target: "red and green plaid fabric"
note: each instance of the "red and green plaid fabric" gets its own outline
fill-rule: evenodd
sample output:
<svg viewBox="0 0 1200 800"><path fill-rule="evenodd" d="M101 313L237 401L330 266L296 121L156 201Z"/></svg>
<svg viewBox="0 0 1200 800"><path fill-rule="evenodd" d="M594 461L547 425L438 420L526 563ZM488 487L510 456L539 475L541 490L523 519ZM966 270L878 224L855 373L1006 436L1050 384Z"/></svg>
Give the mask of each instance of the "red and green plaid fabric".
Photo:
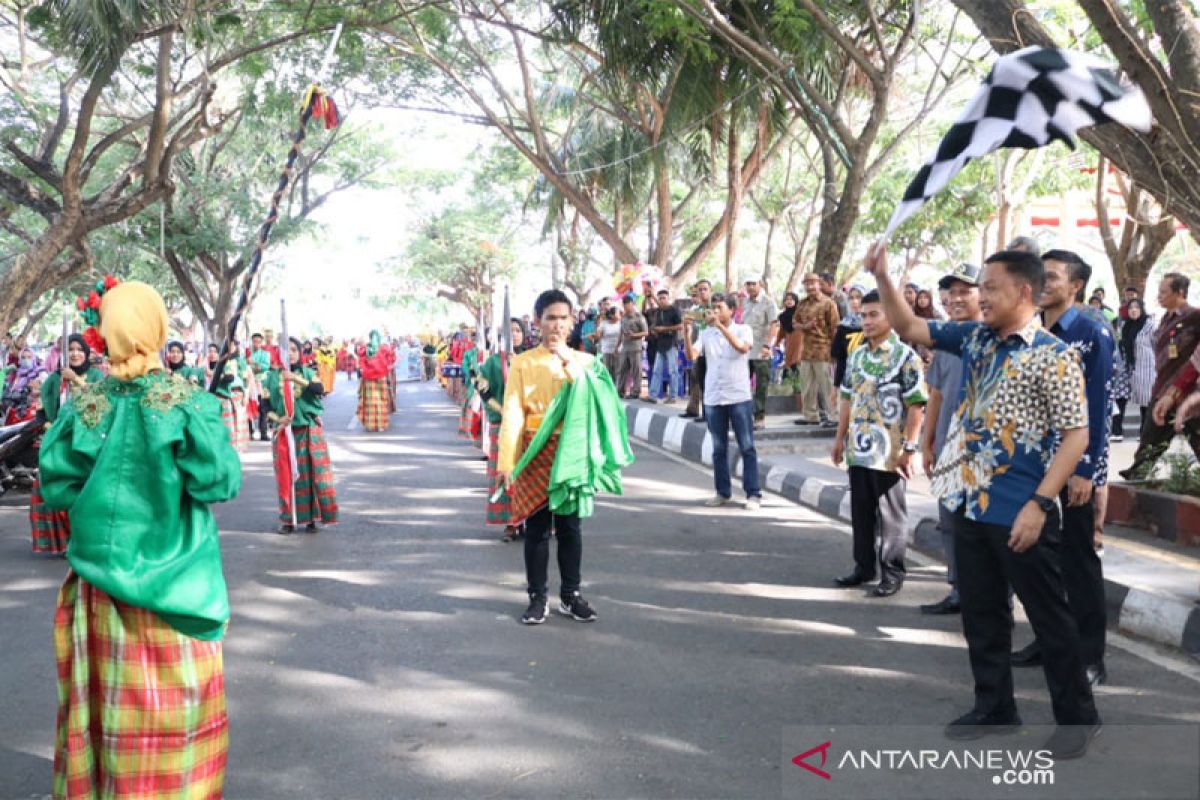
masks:
<svg viewBox="0 0 1200 800"><path fill-rule="evenodd" d="M489 446L487 466L488 487L488 499L486 505L486 523L490 525L510 525L512 516L511 500L507 491L502 492L498 501L493 502L491 498L496 492L499 487L497 476L498 444L499 424L492 424L489 429Z"/></svg>
<svg viewBox="0 0 1200 800"><path fill-rule="evenodd" d="M374 432L387 430L389 425L388 389L385 379L373 380L363 379L360 383L359 390L359 401L357 415L365 430Z"/></svg>
<svg viewBox="0 0 1200 800"><path fill-rule="evenodd" d="M94 800L141 799L170 800L220 800L222 793L229 744L221 642L192 639L176 631L151 612L120 603L71 573L60 590L55 618L54 634L58 673L58 712L53 781L53 797Z"/></svg>
<svg viewBox="0 0 1200 800"><path fill-rule="evenodd" d="M222 419L230 435L231 443L238 452L244 452L248 447L249 439L248 420L245 407L244 394L241 390L234 390L233 397L221 399Z"/></svg>
<svg viewBox="0 0 1200 800"><path fill-rule="evenodd" d="M459 437L471 441L478 446L482 444L482 414L480 410L473 407L474 403L469 402L464 404L460 412L458 432Z"/></svg>
<svg viewBox="0 0 1200 800"><path fill-rule="evenodd" d="M62 554L66 552L70 534L69 511L55 511L47 508L40 492L40 481L35 478L31 492L29 517L31 525L32 549L34 553Z"/></svg>
<svg viewBox="0 0 1200 800"><path fill-rule="evenodd" d="M293 428L298 469L297 480L295 484L296 512L296 524L307 524L318 519L328 526L338 521L338 507L331 462L321 426ZM286 466L287 456L284 437L278 434L273 441L273 461L277 473ZM279 491L280 520L287 524L293 523L289 495Z"/></svg>
<svg viewBox="0 0 1200 800"><path fill-rule="evenodd" d="M512 516L510 524L517 525L522 523L548 503L548 489L555 456L559 442L559 437L557 433L549 438L543 448L517 476L509 488ZM524 435L524 446L528 447L535 434L527 430Z"/></svg>

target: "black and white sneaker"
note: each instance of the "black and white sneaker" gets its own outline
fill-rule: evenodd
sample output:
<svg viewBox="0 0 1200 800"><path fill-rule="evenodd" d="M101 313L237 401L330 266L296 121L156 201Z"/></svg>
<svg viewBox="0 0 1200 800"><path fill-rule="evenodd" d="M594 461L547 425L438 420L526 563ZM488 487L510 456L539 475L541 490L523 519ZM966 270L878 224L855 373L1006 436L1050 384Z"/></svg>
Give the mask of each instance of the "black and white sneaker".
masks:
<svg viewBox="0 0 1200 800"><path fill-rule="evenodd" d="M537 595L530 598L530 603L523 615L521 619L522 623L528 625L537 625L546 622L548 611L548 601L545 595Z"/></svg>
<svg viewBox="0 0 1200 800"><path fill-rule="evenodd" d="M596 613L577 591L573 595L561 597L558 612L564 616L568 616L579 622L594 622L598 618Z"/></svg>

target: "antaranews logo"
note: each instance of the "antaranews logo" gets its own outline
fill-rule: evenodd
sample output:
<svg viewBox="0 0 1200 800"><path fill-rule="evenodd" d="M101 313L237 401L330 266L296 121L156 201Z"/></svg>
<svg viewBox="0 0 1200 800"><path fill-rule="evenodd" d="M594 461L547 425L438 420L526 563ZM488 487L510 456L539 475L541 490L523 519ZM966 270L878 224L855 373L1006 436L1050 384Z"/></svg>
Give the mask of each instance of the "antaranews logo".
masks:
<svg viewBox="0 0 1200 800"><path fill-rule="evenodd" d="M827 741L822 744L816 746L796 756L792 759L792 763L826 780L831 780L832 776L822 768L826 765L827 759L828 751L831 746L831 741ZM820 768L807 763L807 759L818 753L820 754Z"/></svg>
<svg viewBox="0 0 1200 800"><path fill-rule="evenodd" d="M840 772L892 772L896 771L977 772L990 774L993 785L1018 786L1049 786L1055 783L1054 760L1049 750L1007 749L951 750L891 748L848 750L842 753L834 768ZM833 780L833 775L825 769L829 760L832 741L828 740L792 758L793 764L824 780ZM810 759L815 761L819 755L819 765L810 764Z"/></svg>

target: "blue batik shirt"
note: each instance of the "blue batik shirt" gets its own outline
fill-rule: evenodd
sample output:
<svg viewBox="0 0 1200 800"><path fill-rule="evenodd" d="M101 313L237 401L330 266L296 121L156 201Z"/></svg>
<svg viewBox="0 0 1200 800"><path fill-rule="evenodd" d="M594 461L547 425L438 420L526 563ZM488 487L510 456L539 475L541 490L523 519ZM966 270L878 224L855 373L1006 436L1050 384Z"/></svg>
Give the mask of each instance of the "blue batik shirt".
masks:
<svg viewBox="0 0 1200 800"><path fill-rule="evenodd" d="M967 518L985 523L1009 527L1036 491L1055 452L1057 432L1089 426L1083 373L1077 358L1067 345L1044 329L1035 315L1022 329L1001 339L991 327L979 322L928 322L935 348L963 357L963 386L959 405L935 468L931 489L949 511L962 510Z"/></svg>
<svg viewBox="0 0 1200 800"><path fill-rule="evenodd" d="M1107 479L1113 369L1113 354L1115 342L1110 325L1082 312L1077 306L1072 306L1049 330L1078 355L1084 373L1089 423L1089 446L1073 474L1090 480L1097 486L1106 485Z"/></svg>

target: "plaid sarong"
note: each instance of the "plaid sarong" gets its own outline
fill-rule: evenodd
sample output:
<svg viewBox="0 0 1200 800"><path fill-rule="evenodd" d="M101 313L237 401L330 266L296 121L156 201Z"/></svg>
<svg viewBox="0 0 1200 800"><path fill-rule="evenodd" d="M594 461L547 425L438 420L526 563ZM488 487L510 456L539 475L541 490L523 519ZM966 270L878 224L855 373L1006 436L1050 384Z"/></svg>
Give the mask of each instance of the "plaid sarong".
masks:
<svg viewBox="0 0 1200 800"><path fill-rule="evenodd" d="M489 429L489 446L487 466L488 488L488 497L486 505L486 525L510 525L512 516L511 500L507 491L501 493L500 497L495 503L491 499L498 488L497 472L499 424L492 424Z"/></svg>
<svg viewBox="0 0 1200 800"><path fill-rule="evenodd" d="M509 489L509 495L511 499L511 519L509 524L518 525L524 522L548 503L548 489L555 456L559 442L559 435L556 433L549 438L542 449L515 479ZM524 447L528 447L535 435L534 431L524 431Z"/></svg>
<svg viewBox="0 0 1200 800"><path fill-rule="evenodd" d="M152 612L116 601L70 572L60 591L55 617L54 636L58 675L58 710L52 790L56 798L190 800L218 800L222 795L228 748L228 731L221 642L192 639L173 629Z"/></svg>
<svg viewBox="0 0 1200 800"><path fill-rule="evenodd" d="M374 432L388 430L389 424L388 389L385 379L370 380L362 379L359 386L359 401L357 415L365 430Z"/></svg>
<svg viewBox="0 0 1200 800"><path fill-rule="evenodd" d="M31 491L29 517L31 525L32 549L34 553L62 554L66 552L70 534L69 511L55 511L47 508L40 492L40 482L36 477Z"/></svg>
<svg viewBox="0 0 1200 800"><path fill-rule="evenodd" d="M325 525L335 524L338 519L338 507L332 467L322 427L315 425L310 427L296 427L292 429L296 447L297 475L295 486L296 510L296 524L305 525L318 519ZM284 466L287 457L284 436L278 434L273 441L273 461L277 474ZM292 524L292 517L289 494L279 492L280 521L286 524Z"/></svg>
<svg viewBox="0 0 1200 800"><path fill-rule="evenodd" d="M246 415L245 396L241 389L232 391L232 397L227 399L221 398L222 418L229 433L231 442L237 452L245 452L248 448L249 438L248 419Z"/></svg>
<svg viewBox="0 0 1200 800"><path fill-rule="evenodd" d="M473 400L464 404L461 409L460 414L458 433L459 437L471 441L478 446L482 446L482 413Z"/></svg>

